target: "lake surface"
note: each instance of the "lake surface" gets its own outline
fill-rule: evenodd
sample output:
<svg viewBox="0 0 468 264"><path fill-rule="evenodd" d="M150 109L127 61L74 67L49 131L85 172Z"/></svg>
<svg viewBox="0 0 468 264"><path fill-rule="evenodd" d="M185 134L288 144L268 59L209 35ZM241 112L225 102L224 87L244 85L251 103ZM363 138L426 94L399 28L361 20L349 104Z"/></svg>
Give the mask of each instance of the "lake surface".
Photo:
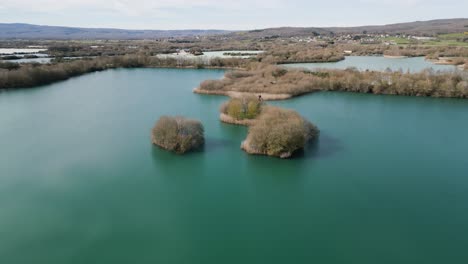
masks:
<svg viewBox="0 0 468 264"><path fill-rule="evenodd" d="M355 67L360 70L367 70L384 71L388 68L394 71L402 70L403 71L418 72L430 68L436 71L456 70L456 66L450 65L437 65L430 62L426 61L424 57L402 58L394 59L381 56L346 56L344 60L338 62L316 63L308 63L286 64L287 67L315 69L345 69L351 67Z"/></svg>
<svg viewBox="0 0 468 264"><path fill-rule="evenodd" d="M386 263L467 263L468 259L468 139L468 100L419 98L324 92L308 95L275 104L295 109L321 128L320 140L295 159L288 160L246 155L239 147L247 132L246 128L223 124L218 121L218 110L225 97L192 94L192 89L205 79L222 77L223 72L218 70L138 69L118 69L90 74L47 86L0 93L0 259L2 263L45 263L49 264L80 263L353 263L365 264ZM175 114L200 119L205 124L207 142L204 151L181 156L166 152L150 144L150 131L156 120L164 114Z"/></svg>

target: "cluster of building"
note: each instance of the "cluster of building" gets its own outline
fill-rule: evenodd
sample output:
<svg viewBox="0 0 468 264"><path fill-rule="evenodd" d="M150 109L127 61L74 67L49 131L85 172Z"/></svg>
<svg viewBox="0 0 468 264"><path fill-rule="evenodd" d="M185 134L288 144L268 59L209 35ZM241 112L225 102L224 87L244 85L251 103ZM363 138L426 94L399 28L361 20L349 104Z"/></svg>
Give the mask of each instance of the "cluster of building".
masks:
<svg viewBox="0 0 468 264"><path fill-rule="evenodd" d="M330 43L353 44L378 44L393 45L397 45L397 42L391 38L397 38L418 41L427 41L434 40L438 39L434 37L420 36L409 35L403 34L404 35L397 34L393 35L387 34L340 34L342 35L329 36L321 35L317 36L291 37L288 39L293 42L318 43Z"/></svg>

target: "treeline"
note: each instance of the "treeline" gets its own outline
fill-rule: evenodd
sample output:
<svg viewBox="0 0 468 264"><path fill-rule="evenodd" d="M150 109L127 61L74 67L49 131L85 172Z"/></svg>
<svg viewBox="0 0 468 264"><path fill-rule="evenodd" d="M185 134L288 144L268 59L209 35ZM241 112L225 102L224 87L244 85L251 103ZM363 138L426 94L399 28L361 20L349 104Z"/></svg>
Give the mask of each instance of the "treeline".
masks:
<svg viewBox="0 0 468 264"><path fill-rule="evenodd" d="M436 46L414 45L408 45L404 46L398 45L390 45L374 44L368 45L346 44L337 44L334 49L345 51L345 50L352 51L352 55L358 56L379 55L404 56L412 57L425 56L428 58L449 57L468 57L468 47L444 46Z"/></svg>
<svg viewBox="0 0 468 264"><path fill-rule="evenodd" d="M92 72L100 71L108 69L121 68L150 67L170 67L174 68L181 67L187 67L202 68L206 67L235 68L240 67L246 63L246 60L235 58L230 58L222 59L218 58L209 60L193 59L185 59L167 58L151 57L143 55L124 55L126 56L102 57L87 59L66 61L50 64L29 64L21 65L9 63L0 63L0 89L15 88L22 88L31 87L48 84Z"/></svg>
<svg viewBox="0 0 468 264"><path fill-rule="evenodd" d="M134 54L143 53L148 56L153 56L157 54L166 54L175 53L179 50L198 50L202 51L237 50L264 50L264 45L251 40L241 41L230 39L226 39L220 36L202 36L198 38L194 37L187 37L182 40L176 39L135 40L118 40L92 41L88 40L84 41L75 40L65 41L32 41L26 42L20 41L9 43L8 47L22 47L32 45L39 45L49 47L47 52L50 56L59 57L78 57L101 56L120 56L128 54Z"/></svg>
<svg viewBox="0 0 468 264"><path fill-rule="evenodd" d="M383 55L400 56L414 57L421 56L425 56L429 59L436 59L440 57L461 57L468 58L468 48L462 47L435 47L413 46L392 46L384 51Z"/></svg>
<svg viewBox="0 0 468 264"><path fill-rule="evenodd" d="M259 60L265 63L274 64L299 63L327 62L334 62L339 61L345 59L343 51L338 49L334 46L330 46L324 47L319 45L307 44L296 44L292 45L280 45L274 46L270 48L265 52L258 55Z"/></svg>
<svg viewBox="0 0 468 264"><path fill-rule="evenodd" d="M282 67L257 63L253 63L245 71L233 71L226 73L225 78L218 80L209 80L201 83L198 89L206 91L222 93L233 92L277 94L287 94L295 96L316 91L345 91L363 93L417 96L468 98L468 72L435 72L431 70L426 70L419 73L360 71L354 69L340 70L323 70L316 72L308 70L292 69L288 70Z"/></svg>
<svg viewBox="0 0 468 264"><path fill-rule="evenodd" d="M418 45L396 46L379 44L369 45L347 44L327 44L305 43L296 43L292 44L272 45L265 52L258 55L258 60L264 63L273 64L302 63L327 62L335 62L345 59L344 55L359 56L383 56L381 55L415 57L424 56L428 59L451 58L459 64L468 59L468 48L464 47L436 46L438 47Z"/></svg>

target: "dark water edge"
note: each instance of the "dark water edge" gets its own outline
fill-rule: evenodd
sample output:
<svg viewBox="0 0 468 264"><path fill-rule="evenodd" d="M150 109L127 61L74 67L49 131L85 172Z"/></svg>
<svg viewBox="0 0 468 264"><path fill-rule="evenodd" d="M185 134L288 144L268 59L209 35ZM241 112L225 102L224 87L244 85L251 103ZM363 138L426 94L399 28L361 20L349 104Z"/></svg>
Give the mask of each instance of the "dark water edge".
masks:
<svg viewBox="0 0 468 264"><path fill-rule="evenodd" d="M239 149L248 129L218 122L218 108L227 97L192 94L192 90L201 80L222 78L222 70L144 69L118 69L90 74L36 89L9 91L0 94L0 261L4 263L338 263L467 263L468 227L468 164L466 157L468 146L468 102L463 100L369 95L365 94L322 92L273 103L297 110L321 129L320 139L292 160L247 155ZM205 124L206 144L203 151L182 156L164 151L150 144L150 130L160 115L177 114L199 119Z"/></svg>

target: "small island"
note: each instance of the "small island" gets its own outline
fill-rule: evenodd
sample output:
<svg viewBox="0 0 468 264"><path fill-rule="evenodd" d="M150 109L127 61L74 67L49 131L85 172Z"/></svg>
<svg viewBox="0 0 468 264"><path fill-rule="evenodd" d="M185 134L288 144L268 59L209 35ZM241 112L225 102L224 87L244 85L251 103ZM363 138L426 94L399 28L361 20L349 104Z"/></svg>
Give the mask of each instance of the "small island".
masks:
<svg viewBox="0 0 468 264"><path fill-rule="evenodd" d="M257 120L253 125L249 127L249 131L247 137L241 144L241 149L250 154L265 155L278 157L283 159L289 158L298 150L303 149L310 141L318 138L319 130L316 126L302 117L295 111L272 106L268 106L263 109Z"/></svg>
<svg viewBox="0 0 468 264"><path fill-rule="evenodd" d="M283 158L290 158L296 151L304 148L308 142L317 138L319 134L318 128L313 124L306 120L295 111L264 104L262 97L247 96L247 97L232 98L221 106L220 111L220 120L225 123L238 125L249 126L249 132L247 138L241 143L241 149L250 154L265 155Z"/></svg>
<svg viewBox="0 0 468 264"><path fill-rule="evenodd" d="M176 117L162 116L155 125L152 130L152 143L166 150L181 154L200 148L204 143L204 128L201 122L197 120L188 119L183 117L177 116Z"/></svg>

